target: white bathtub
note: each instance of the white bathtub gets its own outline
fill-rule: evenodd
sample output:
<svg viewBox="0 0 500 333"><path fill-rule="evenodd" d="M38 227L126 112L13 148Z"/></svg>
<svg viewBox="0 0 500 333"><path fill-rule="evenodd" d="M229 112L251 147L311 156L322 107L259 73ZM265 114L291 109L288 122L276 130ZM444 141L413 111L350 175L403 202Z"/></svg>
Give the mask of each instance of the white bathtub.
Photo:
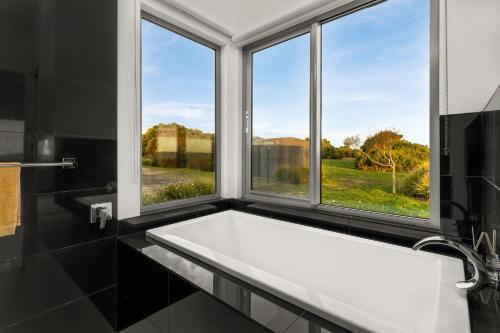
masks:
<svg viewBox="0 0 500 333"><path fill-rule="evenodd" d="M465 279L461 260L379 242L234 211L227 211L150 230L146 235L184 252L264 290L354 332L380 332L465 333L470 332L469 318L466 291L455 288L455 282Z"/></svg>

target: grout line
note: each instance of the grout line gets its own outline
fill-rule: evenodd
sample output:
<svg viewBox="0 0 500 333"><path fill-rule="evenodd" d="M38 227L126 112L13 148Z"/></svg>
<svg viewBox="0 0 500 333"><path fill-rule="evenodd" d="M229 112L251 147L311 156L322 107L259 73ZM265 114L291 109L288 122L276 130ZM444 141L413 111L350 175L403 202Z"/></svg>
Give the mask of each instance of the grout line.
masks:
<svg viewBox="0 0 500 333"><path fill-rule="evenodd" d="M486 177L482 177L483 179L497 190L500 191L500 187L492 181L490 180Z"/></svg>
<svg viewBox="0 0 500 333"><path fill-rule="evenodd" d="M110 236L109 236L85 242L79 243L74 244L60 248L46 251L26 256L22 256L22 260L26 259L30 259L38 256L52 254L50 253L55 253L59 252L73 248L79 247L85 245L89 245L102 241L110 240L117 237L116 235L112 235Z"/></svg>
<svg viewBox="0 0 500 333"><path fill-rule="evenodd" d="M57 191L53 191L34 193L22 194L21 192L21 197L27 198L54 194L52 195L59 194L63 194L77 192L97 191L98 190L106 190L109 188L105 186L101 186L99 187L93 187L78 189L73 189ZM106 191L106 193L97 193L100 194L117 194L117 193L114 189L110 192Z"/></svg>
<svg viewBox="0 0 500 333"><path fill-rule="evenodd" d="M0 2L4 3L4 4L13 6L36 14L42 16L73 26L78 28L81 30L113 40L116 40L116 37L113 37L104 33L96 31L89 29L60 17L54 16L44 13L38 11L16 3L12 1L6 0L0 0Z"/></svg>
<svg viewBox="0 0 500 333"><path fill-rule="evenodd" d="M116 287L116 284L113 284L109 286L88 294L82 296L67 302L63 303L59 305L33 315L29 316L25 318L0 328L0 332L6 329L17 325L42 316L47 314L51 312L62 308L71 304L85 299L94 296L99 293L104 292L114 287Z"/></svg>
<svg viewBox="0 0 500 333"><path fill-rule="evenodd" d="M296 318L284 329L282 333L286 333L296 322L298 322L299 319L303 317L302 316L307 312L304 310L299 314L298 314ZM304 319L306 320L305 317Z"/></svg>

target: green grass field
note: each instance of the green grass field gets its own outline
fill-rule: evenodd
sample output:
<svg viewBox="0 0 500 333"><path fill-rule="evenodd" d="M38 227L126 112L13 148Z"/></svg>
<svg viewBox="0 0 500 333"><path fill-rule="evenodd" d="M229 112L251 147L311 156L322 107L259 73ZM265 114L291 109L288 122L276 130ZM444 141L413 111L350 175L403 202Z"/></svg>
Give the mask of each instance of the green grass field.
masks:
<svg viewBox="0 0 500 333"><path fill-rule="evenodd" d="M364 171L355 169L354 160L350 159L340 160L322 160L322 204L334 205L351 208L422 218L429 218L429 201L420 200L401 194L392 195L391 190L391 174L387 172ZM254 178L253 189L265 192L276 192L289 195L307 195L308 190L306 185L294 185L275 183L266 183ZM397 173L397 185L401 185L408 173Z"/></svg>
<svg viewBox="0 0 500 333"><path fill-rule="evenodd" d="M392 195L391 190L391 174L387 172L364 171L355 169L354 160L350 159L340 160L323 160L322 167L322 203L326 204L358 209L422 218L429 218L429 201L420 200L401 194ZM188 185L197 180L213 186L215 173L184 168L167 168L143 167L143 190L149 195L145 201L152 204L156 200L150 195L170 184L177 184L182 183ZM258 178L253 178L253 190L299 196L308 196L308 186L287 184L276 182L266 182ZM397 173L398 187L403 182L408 173ZM186 189L186 196L190 196L191 190ZM199 194L200 190L194 190L193 195ZM173 193L176 188L171 188Z"/></svg>
<svg viewBox="0 0 500 333"><path fill-rule="evenodd" d="M142 171L142 199L144 205L148 205L160 203L172 200L177 200L184 199L211 194L215 193L215 173L211 171L203 171L187 168L164 168L147 166L143 166Z"/></svg>

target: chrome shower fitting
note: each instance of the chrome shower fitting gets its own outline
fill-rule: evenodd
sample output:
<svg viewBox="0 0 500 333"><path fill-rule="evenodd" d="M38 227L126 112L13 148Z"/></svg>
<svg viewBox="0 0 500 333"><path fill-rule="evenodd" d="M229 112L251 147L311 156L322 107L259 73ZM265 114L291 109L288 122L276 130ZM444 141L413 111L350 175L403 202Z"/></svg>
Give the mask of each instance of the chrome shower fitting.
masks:
<svg viewBox="0 0 500 333"><path fill-rule="evenodd" d="M474 230L472 227L473 243L475 252L478 250L483 238L486 240L487 248L489 253L486 254L486 264L489 283L491 286L497 289L500 289L500 256L497 252L497 246L496 242L497 236L497 232L494 228L492 231L492 235L491 239L487 232L482 232L476 242Z"/></svg>

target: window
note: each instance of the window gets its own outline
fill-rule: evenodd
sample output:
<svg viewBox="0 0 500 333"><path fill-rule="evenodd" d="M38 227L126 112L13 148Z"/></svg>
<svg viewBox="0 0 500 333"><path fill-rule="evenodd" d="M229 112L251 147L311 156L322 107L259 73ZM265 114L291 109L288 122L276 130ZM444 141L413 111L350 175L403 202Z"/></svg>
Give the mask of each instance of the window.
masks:
<svg viewBox="0 0 500 333"><path fill-rule="evenodd" d="M308 33L252 53L253 74L252 89L252 103L253 107L252 118L251 167L251 182L253 190L261 192L270 192L286 196L294 196L307 197L309 190L309 158L310 154L309 133L309 76L310 72L309 55L309 49L310 37Z"/></svg>
<svg viewBox="0 0 500 333"><path fill-rule="evenodd" d="M282 202L297 199L326 210L348 210L352 214L371 215L400 221L430 223L430 214L431 170L437 170L430 150L437 138L430 125L439 116L437 103L431 104L435 77L430 75L437 70L436 64L431 65L431 54L437 52L438 43L431 42L431 35L437 31L437 22L431 22L431 14L436 10L432 0L388 0L384 1L356 1L296 27L303 33L282 33L247 47L247 85L246 108L249 114L247 122L245 196L251 197Z"/></svg>
<svg viewBox="0 0 500 333"><path fill-rule="evenodd" d="M429 218L429 92L430 37L429 2L420 0L390 0L380 4L337 19L322 25L322 175L321 202L325 204L420 218Z"/></svg>
<svg viewBox="0 0 500 333"><path fill-rule="evenodd" d="M142 46L141 65L142 85L141 89L142 147L142 165L141 188L143 207L156 207L160 204L166 204L213 197L217 192L217 144L217 101L218 85L217 72L218 52L217 47L168 25L144 13L141 23L141 40Z"/></svg>

